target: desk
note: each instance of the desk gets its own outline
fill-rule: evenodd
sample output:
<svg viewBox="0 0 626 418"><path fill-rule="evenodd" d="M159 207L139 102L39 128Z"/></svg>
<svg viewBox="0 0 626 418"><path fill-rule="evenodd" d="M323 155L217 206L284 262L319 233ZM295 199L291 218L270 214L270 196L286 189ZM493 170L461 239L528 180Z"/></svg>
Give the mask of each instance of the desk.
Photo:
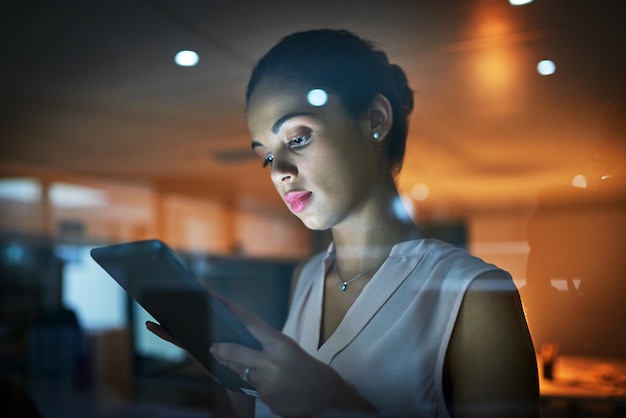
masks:
<svg viewBox="0 0 626 418"><path fill-rule="evenodd" d="M554 378L550 380L542 377L542 365L541 360L538 356L538 364L540 372L540 392L543 406L547 411L545 416L551 416L550 410L561 410L559 414L553 416L570 417L610 417L621 418L626 417L626 359L601 358L580 356L560 355L555 362L553 374ZM564 416L562 411L566 411Z"/></svg>

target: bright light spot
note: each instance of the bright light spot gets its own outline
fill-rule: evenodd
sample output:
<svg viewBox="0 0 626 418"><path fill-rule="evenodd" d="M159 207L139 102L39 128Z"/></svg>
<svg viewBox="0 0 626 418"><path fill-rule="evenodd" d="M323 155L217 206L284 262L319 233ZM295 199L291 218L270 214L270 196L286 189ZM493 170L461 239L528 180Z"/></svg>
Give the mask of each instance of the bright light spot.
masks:
<svg viewBox="0 0 626 418"><path fill-rule="evenodd" d="M39 201L41 196L41 186L37 180L28 178L11 178L9 179L0 180L0 199L10 200L25 203L34 203Z"/></svg>
<svg viewBox="0 0 626 418"><path fill-rule="evenodd" d="M575 290L579 290L580 284L582 280L580 277L573 277L572 279L564 278L551 278L550 283L552 286L562 292L570 292L574 289L570 288L573 286Z"/></svg>
<svg viewBox="0 0 626 418"><path fill-rule="evenodd" d="M326 103L328 99L328 95L325 90L321 89L312 89L312 90L308 92L307 97L308 102L312 105L315 106L322 106Z"/></svg>
<svg viewBox="0 0 626 418"><path fill-rule="evenodd" d="M575 187L582 188L586 188L587 186L587 180L585 176L580 174L574 177L572 181L572 185Z"/></svg>
<svg viewBox="0 0 626 418"><path fill-rule="evenodd" d="M50 188L49 193L50 201L54 207L84 207L103 206L107 205L108 201L106 193L101 190L77 185L62 183L54 183Z"/></svg>
<svg viewBox="0 0 626 418"><path fill-rule="evenodd" d="M411 222L412 218L414 215L414 207L412 202L410 198L406 196L402 196L399 198L393 201L393 210L397 218L405 222Z"/></svg>
<svg viewBox="0 0 626 418"><path fill-rule="evenodd" d="M524 5L532 2L534 0L509 0L509 2L510 4L515 6Z"/></svg>
<svg viewBox="0 0 626 418"><path fill-rule="evenodd" d="M423 183L419 183L415 185L414 185L412 189L411 190L411 194L412 198L419 201L423 201L424 200L428 197L429 193L429 189L427 185Z"/></svg>
<svg viewBox="0 0 626 418"><path fill-rule="evenodd" d="M567 292L568 288L567 279L559 278L551 278L550 282L551 286L562 292Z"/></svg>
<svg viewBox="0 0 626 418"><path fill-rule="evenodd" d="M554 62L550 60L543 60L538 63L537 68L538 72L542 75L550 75L554 73L556 68Z"/></svg>
<svg viewBox="0 0 626 418"><path fill-rule="evenodd" d="M194 66L198 63L199 59L198 55L195 51L187 50L180 50L175 56L175 62L180 66Z"/></svg>

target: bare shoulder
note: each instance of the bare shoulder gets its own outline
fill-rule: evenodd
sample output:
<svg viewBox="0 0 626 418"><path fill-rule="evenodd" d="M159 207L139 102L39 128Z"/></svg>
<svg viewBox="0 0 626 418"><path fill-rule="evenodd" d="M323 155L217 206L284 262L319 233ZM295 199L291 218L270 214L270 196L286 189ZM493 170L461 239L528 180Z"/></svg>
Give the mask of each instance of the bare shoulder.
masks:
<svg viewBox="0 0 626 418"><path fill-rule="evenodd" d="M495 272L482 275L473 282L465 295L451 339L446 358L446 368L450 382L449 402L452 406L455 417L497 417L501 416L514 417L535 417L539 415L539 401L536 359L534 350L517 288L506 274Z"/></svg>

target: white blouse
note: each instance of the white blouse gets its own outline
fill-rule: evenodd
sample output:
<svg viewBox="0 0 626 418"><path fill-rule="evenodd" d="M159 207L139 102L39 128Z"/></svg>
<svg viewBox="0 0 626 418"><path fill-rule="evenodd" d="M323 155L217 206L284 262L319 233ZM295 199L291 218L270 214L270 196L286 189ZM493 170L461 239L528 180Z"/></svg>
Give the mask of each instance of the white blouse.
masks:
<svg viewBox="0 0 626 418"><path fill-rule="evenodd" d="M308 261L301 273L283 332L292 338L309 354L332 367L378 409L382 416L398 417L409 416L449 418L443 391L443 374L446 352L465 292L476 277L492 270L491 278L512 279L508 273L471 255L467 251L433 238L398 243L394 246L389 256L365 287L348 311L337 329L323 345L319 346L322 315L325 274L332 265L335 247L331 244L327 252L318 254ZM273 416L261 400L257 400L256 416Z"/></svg>

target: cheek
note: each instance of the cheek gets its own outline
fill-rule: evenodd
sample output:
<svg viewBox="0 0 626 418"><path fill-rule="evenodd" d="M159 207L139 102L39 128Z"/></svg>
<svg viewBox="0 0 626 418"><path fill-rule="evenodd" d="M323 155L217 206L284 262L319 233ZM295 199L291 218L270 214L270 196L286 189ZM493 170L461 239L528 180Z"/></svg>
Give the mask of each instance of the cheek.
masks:
<svg viewBox="0 0 626 418"><path fill-rule="evenodd" d="M345 197L353 193L362 193L362 187L370 187L372 179L378 172L378 161L371 148L367 147L355 133L344 130L324 137L323 142L316 144L315 152L308 155L298 163L298 169L305 182L317 188L319 192L332 193L340 193ZM338 138L333 143L331 138Z"/></svg>
<svg viewBox="0 0 626 418"><path fill-rule="evenodd" d="M302 165L301 172L302 176L305 177L307 182L313 182L315 186L324 190L332 191L340 188L343 182L342 178L351 175L345 161L337 153L329 152L320 152L314 158L307 161Z"/></svg>
<svg viewBox="0 0 626 418"><path fill-rule="evenodd" d="M312 182L318 193L322 193L326 196L328 205L340 204L345 200L351 200L353 194L361 194L364 186L363 181L364 178L362 170L345 160L330 160L325 164L317 168L311 172L311 176L308 180Z"/></svg>

